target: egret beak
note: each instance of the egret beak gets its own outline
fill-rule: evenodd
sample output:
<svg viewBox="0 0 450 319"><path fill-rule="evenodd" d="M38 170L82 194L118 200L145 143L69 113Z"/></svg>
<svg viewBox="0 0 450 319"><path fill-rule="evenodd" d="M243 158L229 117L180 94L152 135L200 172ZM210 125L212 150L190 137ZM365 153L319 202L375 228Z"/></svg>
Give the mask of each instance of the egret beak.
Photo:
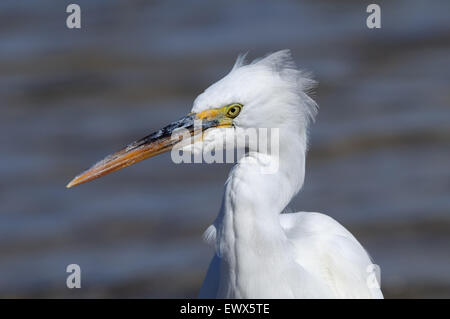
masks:
<svg viewBox="0 0 450 319"><path fill-rule="evenodd" d="M232 121L224 115L222 108L208 110L198 113L191 113L184 117L145 137L130 144L121 150L113 154L108 156L87 170L77 176L65 186L70 188L103 176L146 159L169 151L186 136L183 134L177 134L177 131L182 133L181 128L185 132L189 132L189 136L202 137L202 133L209 128L216 127L231 127Z"/></svg>

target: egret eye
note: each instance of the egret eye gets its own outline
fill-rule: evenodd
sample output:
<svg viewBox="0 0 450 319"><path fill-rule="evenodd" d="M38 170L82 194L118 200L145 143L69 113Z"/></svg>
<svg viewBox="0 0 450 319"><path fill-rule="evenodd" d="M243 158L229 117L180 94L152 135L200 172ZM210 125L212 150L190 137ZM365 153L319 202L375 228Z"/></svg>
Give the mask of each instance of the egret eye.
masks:
<svg viewBox="0 0 450 319"><path fill-rule="evenodd" d="M230 118L234 118L238 116L241 111L242 107L242 105L240 104L232 104L228 106L228 109L226 115Z"/></svg>

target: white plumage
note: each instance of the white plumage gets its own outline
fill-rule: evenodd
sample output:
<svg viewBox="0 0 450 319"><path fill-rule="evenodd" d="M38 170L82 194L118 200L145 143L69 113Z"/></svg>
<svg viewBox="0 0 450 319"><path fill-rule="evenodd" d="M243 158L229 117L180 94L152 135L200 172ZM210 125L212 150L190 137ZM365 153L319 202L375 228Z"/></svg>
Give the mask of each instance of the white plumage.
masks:
<svg viewBox="0 0 450 319"><path fill-rule="evenodd" d="M368 274L367 269L372 263L369 256L353 235L331 217L318 213L281 213L302 186L304 181L308 123L313 119L316 112L316 104L305 92L315 83L295 68L288 50L282 50L245 66L243 57L239 58L231 72L221 80L210 87L196 99L192 112L198 112L220 105L236 102L244 104L242 112L234 121L236 128L278 127L280 132L279 170L274 174L261 174L261 167L275 160L270 154L251 149L233 168L226 183L220 212L214 223L205 233L206 240L215 246L215 252L199 295L200 298L383 298L380 288L370 288L367 283ZM204 143L214 143L214 139L206 139Z"/></svg>
<svg viewBox="0 0 450 319"><path fill-rule="evenodd" d="M301 188L304 181L308 126L317 112L317 105L306 93L315 84L309 77L296 68L287 49L245 65L245 56L240 57L229 74L203 92L195 101L191 113L184 117L110 155L73 179L66 187L72 187L100 177L148 158L178 147L192 153L228 148L229 139L236 140L243 136L243 132L258 129L257 139L265 141L260 129L272 129L269 135L278 137L277 144L266 148L254 143L238 142L236 148L246 151L232 170L226 183L220 212L214 223L205 233L206 240L214 245L215 253L200 292L199 297L220 298L382 298L382 292L374 285L368 285L371 261L367 253L354 237L342 226L331 218L317 213L282 213ZM181 143L179 138L172 135L179 130L194 138L195 144ZM195 129L197 121L201 121L200 130ZM228 141L224 145L224 135Z"/></svg>

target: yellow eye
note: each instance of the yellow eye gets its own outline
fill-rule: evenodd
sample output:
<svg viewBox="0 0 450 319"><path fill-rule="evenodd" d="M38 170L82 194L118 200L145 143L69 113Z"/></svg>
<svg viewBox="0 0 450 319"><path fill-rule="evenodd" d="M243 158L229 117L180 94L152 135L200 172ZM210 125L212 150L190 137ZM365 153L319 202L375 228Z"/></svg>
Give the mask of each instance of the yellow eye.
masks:
<svg viewBox="0 0 450 319"><path fill-rule="evenodd" d="M231 104L230 106L229 104L227 111L226 116L230 118L234 118L238 116L241 111L242 107L242 105L240 104Z"/></svg>

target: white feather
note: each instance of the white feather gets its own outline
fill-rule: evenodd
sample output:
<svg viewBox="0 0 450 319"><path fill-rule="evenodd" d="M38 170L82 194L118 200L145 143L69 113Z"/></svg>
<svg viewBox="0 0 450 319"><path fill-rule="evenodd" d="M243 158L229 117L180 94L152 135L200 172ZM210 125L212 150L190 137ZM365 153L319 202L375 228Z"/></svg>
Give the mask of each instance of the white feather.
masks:
<svg viewBox="0 0 450 319"><path fill-rule="evenodd" d="M234 121L237 128L278 128L280 132L279 157L252 148L233 168L226 183L220 212L214 223L205 233L204 238L215 246L215 252L199 296L213 298L383 298L379 288L368 288L366 267L372 263L365 250L345 228L331 218L318 213L282 213L301 188L304 180L308 125L316 115L317 105L307 94L315 82L296 68L288 50L283 50L244 65L245 56L240 57L229 74L203 92L194 102L193 113L233 103L244 104L242 111ZM279 170L274 174L263 174L261 168L279 160Z"/></svg>

